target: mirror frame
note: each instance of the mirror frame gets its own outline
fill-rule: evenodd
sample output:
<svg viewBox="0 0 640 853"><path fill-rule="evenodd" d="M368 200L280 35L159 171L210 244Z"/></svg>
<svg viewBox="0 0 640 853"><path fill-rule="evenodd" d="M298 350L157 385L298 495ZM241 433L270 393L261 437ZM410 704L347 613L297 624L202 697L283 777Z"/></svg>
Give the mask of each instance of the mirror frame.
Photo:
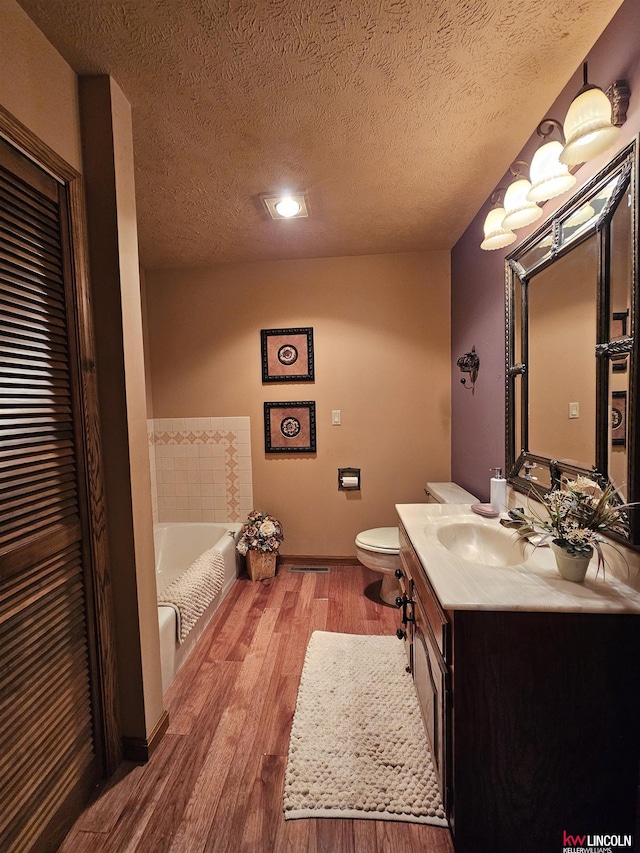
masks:
<svg viewBox="0 0 640 853"><path fill-rule="evenodd" d="M506 472L509 483L517 491L530 495L532 488L531 466L547 469L551 490L561 485L563 478L573 479L580 475L588 476L604 487L609 483L609 366L612 356L629 353L627 424L627 502L632 503L640 499L639 429L640 417L636 417L638 404L639 335L638 262L638 136L632 142L623 149L597 174L588 181L562 206L505 258L506 389ZM593 468L583 468L541 455L529 448L529 428L527 359L529 343L528 312L528 292L530 281L540 272L594 235L598 245L598 264L596 310L596 409L595 464ZM610 223L620 201L628 189L631 193L631 286L630 303L631 334L611 342L609 318L611 235ZM562 224L617 176L618 182L595 222L564 241ZM631 507L627 513L629 537L615 537L627 545L640 549L640 508ZM545 239L552 241L549 251L525 269L525 256ZM516 354L516 307L520 296L520 353ZM536 486L537 490L544 494L550 490L544 486ZM516 433L520 414L519 437Z"/></svg>

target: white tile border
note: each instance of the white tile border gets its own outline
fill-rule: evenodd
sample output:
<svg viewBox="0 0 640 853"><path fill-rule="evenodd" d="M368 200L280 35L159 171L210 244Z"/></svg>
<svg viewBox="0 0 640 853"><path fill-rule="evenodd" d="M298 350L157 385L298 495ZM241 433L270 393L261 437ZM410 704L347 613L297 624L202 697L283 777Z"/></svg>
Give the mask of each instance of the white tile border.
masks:
<svg viewBox="0 0 640 853"><path fill-rule="evenodd" d="M182 418L157 418L147 422L151 471L153 522L181 521L242 522L253 507L250 431L250 417Z"/></svg>

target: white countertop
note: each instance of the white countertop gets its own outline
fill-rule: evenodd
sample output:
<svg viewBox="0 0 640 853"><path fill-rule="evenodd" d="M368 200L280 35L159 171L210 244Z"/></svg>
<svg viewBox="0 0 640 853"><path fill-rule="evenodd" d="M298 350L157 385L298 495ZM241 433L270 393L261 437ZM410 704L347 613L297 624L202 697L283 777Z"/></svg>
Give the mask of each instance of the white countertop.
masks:
<svg viewBox="0 0 640 853"><path fill-rule="evenodd" d="M553 553L549 547L535 548L527 543L525 561L511 566L488 566L473 562L451 553L438 539L438 529L447 524L467 521L496 528L505 533L510 533L499 524L499 519L486 519L472 512L470 505L422 504L396 504L396 509L441 604L445 610L508 610L601 613L640 613L640 575L636 560L621 569L618 553L606 544L602 547L606 557L615 561L614 572L610 567L596 577L597 561L595 555L583 584L566 581L558 574Z"/></svg>

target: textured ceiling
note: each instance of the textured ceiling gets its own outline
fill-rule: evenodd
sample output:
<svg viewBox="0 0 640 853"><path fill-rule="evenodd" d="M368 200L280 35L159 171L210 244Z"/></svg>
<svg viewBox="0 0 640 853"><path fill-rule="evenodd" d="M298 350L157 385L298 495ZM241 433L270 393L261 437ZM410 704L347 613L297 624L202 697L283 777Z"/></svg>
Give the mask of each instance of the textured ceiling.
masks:
<svg viewBox="0 0 640 853"><path fill-rule="evenodd" d="M146 268L201 265L209 262L331 256L451 248L620 5L621 0L322 0L21 0L20 4L78 73L111 73L132 104L141 259ZM258 195L287 189L307 190L311 213L308 219L273 222L263 211Z"/></svg>

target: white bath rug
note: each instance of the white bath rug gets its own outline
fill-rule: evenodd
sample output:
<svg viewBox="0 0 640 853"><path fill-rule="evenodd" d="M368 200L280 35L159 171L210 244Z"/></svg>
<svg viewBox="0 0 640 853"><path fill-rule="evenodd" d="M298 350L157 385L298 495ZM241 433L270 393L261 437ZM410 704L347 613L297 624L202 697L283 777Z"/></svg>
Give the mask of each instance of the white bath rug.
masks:
<svg viewBox="0 0 640 853"><path fill-rule="evenodd" d="M394 637L365 636L315 631L310 639L303 668L292 728L285 779L284 800L285 819L306 818L364 818L447 825L436 776L411 676L405 670L406 658L402 644Z"/></svg>

